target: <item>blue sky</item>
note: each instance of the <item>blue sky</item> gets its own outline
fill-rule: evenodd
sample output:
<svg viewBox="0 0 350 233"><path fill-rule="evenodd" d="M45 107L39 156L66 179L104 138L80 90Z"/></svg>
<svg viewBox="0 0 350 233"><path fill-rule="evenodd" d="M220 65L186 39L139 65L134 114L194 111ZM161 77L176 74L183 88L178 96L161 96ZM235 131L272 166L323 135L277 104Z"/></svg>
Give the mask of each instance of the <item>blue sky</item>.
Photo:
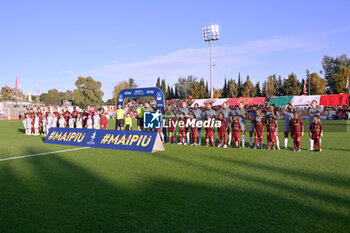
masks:
<svg viewBox="0 0 350 233"><path fill-rule="evenodd" d="M14 87L16 75L25 93L34 92L39 84L41 93L53 88L60 90L73 89L77 76L90 76L102 82L105 100L112 96L113 85L132 76L141 87L154 86L158 76L166 79L167 83L174 84L179 76L193 75L209 80L209 47L202 39L201 28L213 24L219 24L221 37L214 45L214 87L222 88L224 77L236 78L239 71L244 79L248 73L253 81L262 81L269 75L274 73L285 77L291 72L295 72L300 80L304 77L306 68L316 73L322 70L321 61L324 55L335 56L345 54L350 55L350 21L348 15L350 1L203 1L161 1L0 1L0 86L7 85Z"/></svg>

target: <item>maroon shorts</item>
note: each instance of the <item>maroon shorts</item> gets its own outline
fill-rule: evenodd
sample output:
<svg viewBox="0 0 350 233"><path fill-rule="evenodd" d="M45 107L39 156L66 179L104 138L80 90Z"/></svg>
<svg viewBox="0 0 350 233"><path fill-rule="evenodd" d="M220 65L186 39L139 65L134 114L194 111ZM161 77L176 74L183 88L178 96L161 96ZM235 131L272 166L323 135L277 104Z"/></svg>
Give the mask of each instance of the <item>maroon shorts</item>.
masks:
<svg viewBox="0 0 350 233"><path fill-rule="evenodd" d="M255 135L256 133L256 137L261 137L259 138L263 137L263 130L256 130Z"/></svg>

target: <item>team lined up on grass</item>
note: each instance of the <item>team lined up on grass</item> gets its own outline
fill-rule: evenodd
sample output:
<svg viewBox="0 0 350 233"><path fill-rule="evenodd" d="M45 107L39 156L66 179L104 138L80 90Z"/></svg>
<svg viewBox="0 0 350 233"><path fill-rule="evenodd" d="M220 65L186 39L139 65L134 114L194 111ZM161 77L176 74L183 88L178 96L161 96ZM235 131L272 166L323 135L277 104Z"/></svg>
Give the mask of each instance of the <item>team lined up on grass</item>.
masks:
<svg viewBox="0 0 350 233"><path fill-rule="evenodd" d="M219 140L218 147L228 148L232 145L237 148L244 147L245 143L246 125L246 120L250 120L249 135L249 147L263 149L263 136L264 128L266 128L267 134L266 141L268 149L280 149L278 134L278 125L276 121L280 119L280 115L275 106L273 105L265 109L254 106L248 111L241 102L238 107L232 110L226 102L219 111L215 111L210 103L204 108L199 108L197 103L193 109L188 108L185 101L177 112L173 110L171 104L167 109L166 113L162 113L167 122L167 129L156 129L164 142L165 134L167 134L168 143L186 144L190 144L194 146L201 145L202 139L202 129L205 134L205 146L215 146L217 136ZM80 112L74 107L71 113L67 107L58 111L58 107L54 107L52 112L47 106L42 112L41 108L33 109L26 109L25 118L23 121L27 135L37 135L42 134L46 135L51 127L69 128L108 129L108 123L105 110L106 109L102 108L95 110L94 106ZM293 140L294 148L295 151L300 151L301 145L301 138L304 134L304 124L294 106L290 103L281 110L284 115L284 149L287 149L289 134ZM309 150L313 150L314 144L316 151L321 151L321 138L323 135L323 129L319 116L322 112L316 101L313 101L309 106L308 112L309 116L307 131L309 132L310 146ZM132 130L132 119L129 111L125 111L119 104L116 111L116 130ZM148 103L137 105L136 109L137 129L143 131L143 113L146 111L155 111ZM188 127L186 127L187 120L194 121L220 121L222 126L216 129L212 124L204 125L204 127L196 127L196 124L192 124ZM176 133L178 133L180 141L177 142Z"/></svg>
<svg viewBox="0 0 350 233"><path fill-rule="evenodd" d="M175 143L184 145L189 144L193 146L201 145L202 139L202 127L205 132L205 145L208 146L210 142L213 147L216 141L215 129L212 124L208 124L201 127L196 127L196 124L186 124L187 121L208 121L212 120L221 121L221 126L217 130L217 135L220 143L216 146L225 148L230 147L232 143L235 148L244 147L245 143L246 120L250 120L249 135L249 147L263 149L263 137L264 127L267 131L267 149L280 149L278 134L278 125L277 121L281 117L276 107L273 105L265 109L254 106L249 113L242 102L236 109L231 109L227 103L223 104L222 108L218 111L213 110L212 105L208 104L205 108L201 109L198 104L195 104L193 109L188 108L186 102L183 102L182 107L176 112L170 104L165 113L162 113L162 109L158 109L167 120L167 128L156 129L159 133L163 142L167 133L168 143ZM294 106L290 103L281 110L285 116L284 123L284 149L287 149L289 134L293 140L294 150L301 151L301 138L304 134L304 124ZM310 146L309 150L313 150L314 144L316 151L321 151L321 138L323 135L323 129L319 116L322 112L316 101L313 101L309 106L308 114L309 114L308 129L310 140ZM136 109L138 130L142 130L143 124L143 111L156 111L146 102L144 107L141 103ZM125 111L120 104L116 112L116 130L123 130L126 122L125 115ZM179 136L180 141L177 141L176 134L176 129ZM253 135L255 140L253 146ZM262 110L266 110L265 115Z"/></svg>
<svg viewBox="0 0 350 233"><path fill-rule="evenodd" d="M26 135L37 135L41 134L46 135L51 127L56 127L65 128L69 128L108 129L108 123L105 110L101 108L97 110L93 107L89 107L86 111L84 108L82 112L77 111L76 106L71 113L66 106L65 110L62 109L59 112L57 107L54 107L52 113L48 106L43 112L41 108L37 108L35 112L33 108L29 109L26 109L25 116L23 122L25 130Z"/></svg>

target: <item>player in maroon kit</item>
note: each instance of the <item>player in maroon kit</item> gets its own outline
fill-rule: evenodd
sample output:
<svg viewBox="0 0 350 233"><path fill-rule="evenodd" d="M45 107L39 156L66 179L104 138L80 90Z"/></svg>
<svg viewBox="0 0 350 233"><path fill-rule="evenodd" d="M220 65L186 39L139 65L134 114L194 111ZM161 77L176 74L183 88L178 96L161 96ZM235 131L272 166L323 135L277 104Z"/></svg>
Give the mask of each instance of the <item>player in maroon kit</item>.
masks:
<svg viewBox="0 0 350 233"><path fill-rule="evenodd" d="M300 118L300 114L297 112L294 113L294 118L290 121L291 133L294 143L294 151L300 152L301 150L301 138L304 134L304 123Z"/></svg>
<svg viewBox="0 0 350 233"><path fill-rule="evenodd" d="M320 121L320 119L319 115L314 115L312 124L311 124L309 128L309 132L311 133L311 137L313 141L314 139L314 147L316 152L321 152L321 137L323 137L323 127Z"/></svg>
<svg viewBox="0 0 350 233"><path fill-rule="evenodd" d="M186 121L185 114L183 113L181 113L179 119L178 123L179 129L180 142L177 144L181 144L186 145Z"/></svg>
<svg viewBox="0 0 350 233"><path fill-rule="evenodd" d="M233 116L233 120L231 124L232 134L232 141L233 141L236 148L240 148L240 137L241 125L239 121L238 115L234 115L236 116Z"/></svg>
<svg viewBox="0 0 350 233"><path fill-rule="evenodd" d="M108 129L108 123L105 110L102 106L99 110L100 119L101 129Z"/></svg>
<svg viewBox="0 0 350 233"><path fill-rule="evenodd" d="M191 147L192 146L197 146L197 128L196 123L197 121L195 115L192 113L190 116L190 122L191 122L189 126L190 134L190 138L192 141Z"/></svg>
<svg viewBox="0 0 350 233"><path fill-rule="evenodd" d="M227 147L227 134L226 134L229 123L224 117L224 115L221 111L218 116L218 121L222 122L221 123L221 125L218 129L219 144L218 147L228 148Z"/></svg>
<svg viewBox="0 0 350 233"><path fill-rule="evenodd" d="M258 148L261 149L263 148L263 134L264 124L265 122L260 110L257 110L256 112L256 116L254 120L255 139L254 144L255 144L254 149ZM258 144L258 140L260 140L260 145L256 145Z"/></svg>
<svg viewBox="0 0 350 233"><path fill-rule="evenodd" d="M64 119L66 122L67 128L68 126L68 121L71 115L70 110L69 112L68 107L66 107L64 113L63 112L64 118Z"/></svg>
<svg viewBox="0 0 350 233"><path fill-rule="evenodd" d="M270 115L269 116L269 120L267 122L267 129L268 147L269 151L271 149L275 150L275 144L277 136L277 123L273 114L272 114ZM272 146L271 148L271 144L272 142Z"/></svg>
<svg viewBox="0 0 350 233"><path fill-rule="evenodd" d="M168 119L168 134L169 132L168 139L168 143L171 143L171 139L173 139L173 143L176 143L176 134L175 136L176 128L176 122L177 120L175 116L174 111L170 111L170 115Z"/></svg>
<svg viewBox="0 0 350 233"><path fill-rule="evenodd" d="M37 114L39 118L39 134L43 133L42 121L43 117L43 112L42 112L40 107L38 107L37 110Z"/></svg>
<svg viewBox="0 0 350 233"><path fill-rule="evenodd" d="M73 107L73 110L72 115L74 119L75 121L77 117L77 116L79 112L79 111L76 110L76 107Z"/></svg>
<svg viewBox="0 0 350 233"><path fill-rule="evenodd" d="M214 133L213 134L214 127L212 126L212 122L213 120L209 114L207 114L206 117L206 122L208 122L207 125L204 123L204 127L206 132L206 146L209 146L209 139L211 140L213 148L215 146Z"/></svg>

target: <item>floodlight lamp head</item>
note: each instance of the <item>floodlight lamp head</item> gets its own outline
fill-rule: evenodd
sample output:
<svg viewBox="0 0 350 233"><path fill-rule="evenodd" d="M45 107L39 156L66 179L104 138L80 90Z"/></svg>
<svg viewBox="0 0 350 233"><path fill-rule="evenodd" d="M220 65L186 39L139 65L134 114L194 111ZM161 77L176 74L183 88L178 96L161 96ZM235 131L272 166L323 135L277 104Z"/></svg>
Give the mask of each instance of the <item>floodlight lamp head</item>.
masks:
<svg viewBox="0 0 350 233"><path fill-rule="evenodd" d="M205 42L219 40L219 26L217 25L213 25L206 27L202 28L203 38Z"/></svg>

